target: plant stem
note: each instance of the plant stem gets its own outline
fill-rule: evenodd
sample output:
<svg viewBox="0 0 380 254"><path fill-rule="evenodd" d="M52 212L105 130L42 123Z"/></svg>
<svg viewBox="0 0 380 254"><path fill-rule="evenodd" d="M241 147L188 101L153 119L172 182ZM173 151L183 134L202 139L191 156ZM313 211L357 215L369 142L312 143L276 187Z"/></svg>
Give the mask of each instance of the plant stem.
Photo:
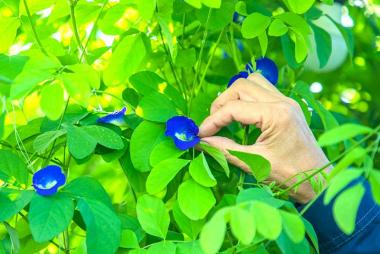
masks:
<svg viewBox="0 0 380 254"><path fill-rule="evenodd" d="M204 71L202 76L197 87L195 92L197 93L200 89L202 86L203 81L204 81L208 70L212 62L214 55L215 57L216 50L218 46L220 43L222 36L224 32L224 28L219 35L218 39L217 40L212 53L210 57L209 58Z"/></svg>
<svg viewBox="0 0 380 254"><path fill-rule="evenodd" d="M234 33L232 25L230 25L230 32L229 30L230 34L230 45L232 53L232 57L234 61L235 66L238 72L240 68L240 62L237 57L235 44Z"/></svg>
<svg viewBox="0 0 380 254"><path fill-rule="evenodd" d="M43 46L41 42L37 33L36 29L32 20L32 18L27 2L27 0L23 0L23 2L27 16L31 26L33 34L34 34L35 39L41 50L45 55L48 55L47 52Z"/></svg>
<svg viewBox="0 0 380 254"><path fill-rule="evenodd" d="M159 24L159 30L160 36L165 52L167 55L169 59L169 63L172 74L177 84L181 94L186 100L186 94L185 92L182 84L178 78L175 70L173 61L170 53L166 46L162 32L161 26Z"/></svg>
<svg viewBox="0 0 380 254"><path fill-rule="evenodd" d="M77 26L75 15L75 6L77 2L75 2L72 0L67 0L69 1L70 9L70 15L72 23L72 26L75 38L79 48L81 51L81 55L83 55L85 60L87 61L87 57L85 53L85 49L82 44L81 41Z"/></svg>
<svg viewBox="0 0 380 254"><path fill-rule="evenodd" d="M64 110L59 121L59 123L56 129L57 132L61 127L65 113L66 113L69 103L70 97L68 97ZM55 139L52 145L52 147L49 152L49 154L47 158L47 160L45 160L45 164L46 163L50 160L54 153L53 154L54 148L56 144L57 139Z"/></svg>
<svg viewBox="0 0 380 254"><path fill-rule="evenodd" d="M90 33L86 42L84 46L84 50L81 53L80 58L80 62L82 62L84 57L85 57L86 52L89 42L94 35L98 22L100 19L101 14L102 14L105 7L108 3L109 0L105 0L96 19L94 23Z"/></svg>
<svg viewBox="0 0 380 254"><path fill-rule="evenodd" d="M67 228L63 233L64 246L65 250L65 252L64 250L65 254L70 254L70 244L69 240L70 242L69 236Z"/></svg>
<svg viewBox="0 0 380 254"><path fill-rule="evenodd" d="M201 47L198 60L197 63L197 67L195 75L193 81L191 93L191 97L194 97L195 93L195 89L197 80L198 80L201 68L201 66L204 48L207 40L208 32L208 27L209 21L211 14L212 10L210 7L208 14L207 21L206 19L205 29L202 40Z"/></svg>

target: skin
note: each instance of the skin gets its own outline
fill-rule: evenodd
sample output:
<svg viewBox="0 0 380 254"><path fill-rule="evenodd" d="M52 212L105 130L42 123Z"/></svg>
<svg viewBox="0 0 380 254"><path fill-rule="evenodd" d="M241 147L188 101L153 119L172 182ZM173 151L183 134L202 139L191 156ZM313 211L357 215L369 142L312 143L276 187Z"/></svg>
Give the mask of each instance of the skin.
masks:
<svg viewBox="0 0 380 254"><path fill-rule="evenodd" d="M199 135L203 141L223 151L229 161L249 173L249 167L243 162L228 153L228 149L261 155L270 161L272 168L270 180L282 184L285 188L294 183L295 179L285 182L289 178L301 172L322 167L329 162L312 133L305 119L299 104L281 93L267 80L260 74L254 73L246 79L239 79L216 99L211 106L210 114L201 125ZM214 136L222 127L229 125L233 120L246 125L254 125L261 129L262 133L255 144L249 145L241 145L230 139L224 137ZM309 182L304 182L292 196L297 202L306 203L316 196Z"/></svg>

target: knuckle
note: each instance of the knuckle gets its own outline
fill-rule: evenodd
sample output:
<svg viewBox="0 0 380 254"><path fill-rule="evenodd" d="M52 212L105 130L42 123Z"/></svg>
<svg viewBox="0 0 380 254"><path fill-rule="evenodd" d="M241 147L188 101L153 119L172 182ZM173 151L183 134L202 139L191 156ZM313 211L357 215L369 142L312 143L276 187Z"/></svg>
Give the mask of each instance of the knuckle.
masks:
<svg viewBox="0 0 380 254"><path fill-rule="evenodd" d="M240 78L239 79L235 81L233 86L231 87L236 91L238 91L245 88L247 84L247 83L246 79Z"/></svg>
<svg viewBox="0 0 380 254"><path fill-rule="evenodd" d="M282 125L286 125L293 121L295 116L295 112L294 105L288 102L281 102L277 104L278 123Z"/></svg>

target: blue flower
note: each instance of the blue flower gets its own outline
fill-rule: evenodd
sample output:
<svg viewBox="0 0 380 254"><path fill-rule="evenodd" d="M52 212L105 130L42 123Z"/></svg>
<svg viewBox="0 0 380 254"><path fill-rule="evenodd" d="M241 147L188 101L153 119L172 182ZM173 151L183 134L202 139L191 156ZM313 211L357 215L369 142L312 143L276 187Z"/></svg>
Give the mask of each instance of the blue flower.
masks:
<svg viewBox="0 0 380 254"><path fill-rule="evenodd" d="M233 15L233 22L238 24L242 24L246 17L242 15L241 16L238 12L234 12Z"/></svg>
<svg viewBox="0 0 380 254"><path fill-rule="evenodd" d="M35 173L34 172L33 179L33 186L38 194L44 196L48 196L52 195L56 193L59 187L64 185L66 181L66 177L63 173L60 166L55 165L49 165L44 168L41 169Z"/></svg>
<svg viewBox="0 0 380 254"><path fill-rule="evenodd" d="M235 81L241 78L242 78L246 79L249 75L247 71L244 71L240 72L232 77L229 81L228 86L227 84L227 88L231 86Z"/></svg>
<svg viewBox="0 0 380 254"><path fill-rule="evenodd" d="M123 107L120 111L116 111L105 116L97 119L97 123L110 124L120 125L124 123L124 116L127 109L125 108L127 107Z"/></svg>
<svg viewBox="0 0 380 254"><path fill-rule="evenodd" d="M199 129L192 119L188 118L184 116L176 116L169 119L166 123L166 130L165 135L172 138L177 148L181 150L186 150L193 147L199 143L200 139L198 136Z"/></svg>
<svg viewBox="0 0 380 254"><path fill-rule="evenodd" d="M277 66L274 61L268 58L264 57L263 58L257 59L256 62L256 71L261 73L264 77L274 85L277 83L278 79L278 70ZM246 70L251 74L255 72L255 70L254 70L251 62L249 62L246 66Z"/></svg>

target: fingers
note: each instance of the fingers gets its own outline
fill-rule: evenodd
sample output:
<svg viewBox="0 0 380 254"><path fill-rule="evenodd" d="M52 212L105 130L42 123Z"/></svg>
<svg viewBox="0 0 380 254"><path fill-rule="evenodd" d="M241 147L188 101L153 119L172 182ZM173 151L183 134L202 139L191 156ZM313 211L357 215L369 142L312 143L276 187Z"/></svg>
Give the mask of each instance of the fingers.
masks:
<svg viewBox="0 0 380 254"><path fill-rule="evenodd" d="M249 75L247 79L257 84L266 89L275 93L279 95L282 95L276 87L271 83L262 75L259 73L256 72L250 75Z"/></svg>
<svg viewBox="0 0 380 254"><path fill-rule="evenodd" d="M251 102L244 101L238 100L228 102L204 120L199 129L199 137L206 137L211 136L218 132L221 128L228 125L232 122L235 121L239 122L243 124L251 124L255 125L261 129L264 116L270 116L272 107L271 103Z"/></svg>
<svg viewBox="0 0 380 254"><path fill-rule="evenodd" d="M249 166L239 159L228 152L229 151L233 150L234 151L239 151L249 153L253 153L257 154L259 153L258 149L255 149L255 146L245 146L238 144L234 141L230 139L223 137L218 136L215 136L211 137L201 138L203 139L201 140L216 148L223 152L228 161L234 165L240 168L249 173L251 173Z"/></svg>
<svg viewBox="0 0 380 254"><path fill-rule="evenodd" d="M254 102L260 101L261 102L272 102L281 99L281 93L277 93L272 90L266 88L267 82L263 77L259 78L260 74L256 74L251 80L245 79L239 79L233 83L231 87L218 96L213 103L211 107L211 113L213 113L228 102L230 101L239 100ZM254 77L258 76L258 78Z"/></svg>

